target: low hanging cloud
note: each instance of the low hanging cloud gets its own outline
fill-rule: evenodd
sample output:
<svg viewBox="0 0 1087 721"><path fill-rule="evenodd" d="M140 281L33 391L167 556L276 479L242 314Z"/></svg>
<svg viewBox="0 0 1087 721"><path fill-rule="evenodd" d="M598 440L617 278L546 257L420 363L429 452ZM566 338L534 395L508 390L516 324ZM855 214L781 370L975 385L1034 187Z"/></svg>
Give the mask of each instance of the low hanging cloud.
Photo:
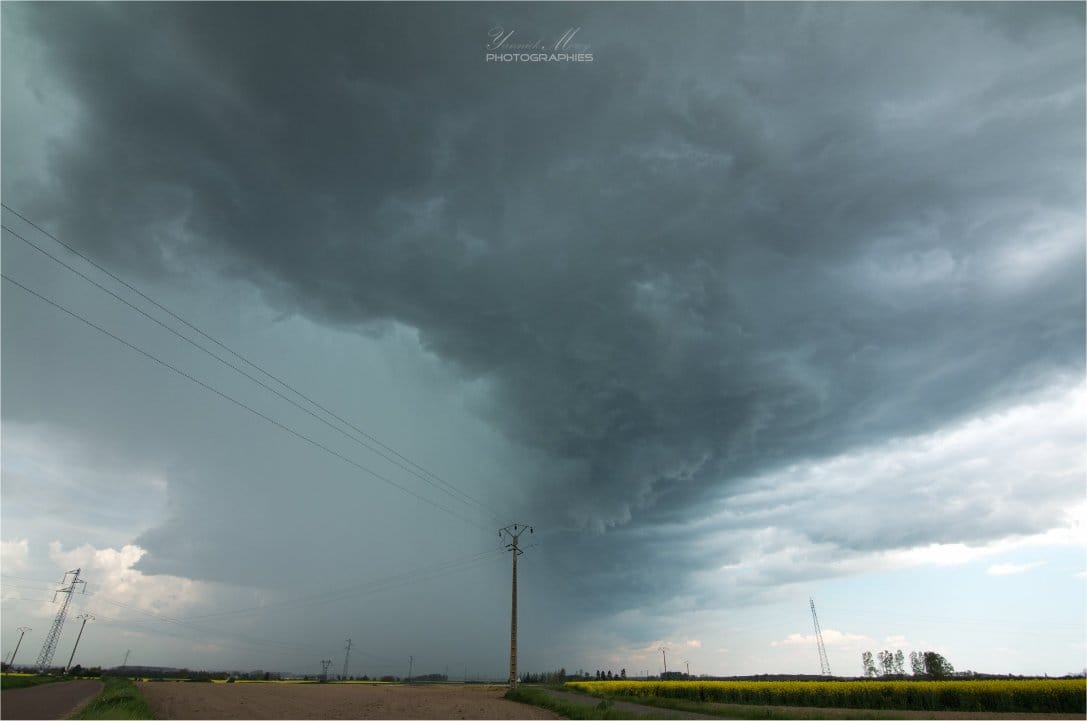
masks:
<svg viewBox="0 0 1087 721"><path fill-rule="evenodd" d="M990 575L1001 576L1022 574L1045 565L1045 561L1039 561L1030 563L1016 564L1011 563L993 564L987 569L986 573Z"/></svg>
<svg viewBox="0 0 1087 721"><path fill-rule="evenodd" d="M1078 386L1084 373L1083 6L825 5L796 9L770 4L587 6L248 5L5 5L5 67L55 107L74 106L72 127L55 129L48 154L4 160L4 196L109 265L164 284L207 274L256 286L269 306L329 326L380 335L404 326L463 383L484 381L488 392L472 409L525 458L523 508L543 526L591 531L549 545L588 606L610 610L649 600L723 559L748 589L868 568L873 554L1045 532L1075 494L1079 463L1058 467L1038 445L1026 480L998 462L1010 437L971 431L971 418L999 429L1001 413ZM512 67L481 62L486 29L500 22L533 32L578 25L596 60L581 67ZM144 537L160 571L206 573L180 540L207 503L195 492L178 504L177 518ZM1053 450L1065 459L1083 440L1067 441L1062 425ZM674 529L685 523L708 530L696 545ZM661 51L660 37L684 38Z"/></svg>
<svg viewBox="0 0 1087 721"><path fill-rule="evenodd" d="M9 541L5 540L0 542L0 565L7 571L19 571L27 567L28 562L29 548L28 539L22 539Z"/></svg>
<svg viewBox="0 0 1087 721"><path fill-rule="evenodd" d="M91 587L81 605L100 607L102 614L117 615L135 610L168 616L180 614L202 606L211 600L212 593L208 584L190 579L165 575L148 576L133 568L146 551L134 545L127 545L121 548L98 548L88 545L66 549L57 541L49 544L49 556L56 566L67 570L80 569L82 577Z"/></svg>
<svg viewBox="0 0 1087 721"><path fill-rule="evenodd" d="M37 602L36 606L20 607L20 612L26 612L43 619L55 616L58 607L53 593L75 579L67 572L79 569L81 582L71 600L75 608L95 611L103 620L134 619L146 624L148 618L168 618L202 608L209 604L243 596L244 591L218 588L205 582L165 575L146 575L133 567L146 552L134 544L118 548L97 548L88 544L73 548L66 548L57 540L48 544L48 557L51 568L30 565L30 545L26 539L15 542L3 542L3 568L10 581L4 583L4 599ZM10 573L33 568L34 578L28 578Z"/></svg>
<svg viewBox="0 0 1087 721"><path fill-rule="evenodd" d="M804 585L819 579L916 568L961 565L1013 552L1081 546L1087 504L1082 500L1082 478L1087 474L1080 437L1087 414L1087 387L1080 386L929 434L894 441L817 462L801 464L738 483L732 494L725 494L705 520L692 524L669 526L654 546L659 558L671 557L692 542L700 557L715 560L687 570L682 592L700 606L771 601L801 593Z"/></svg>
<svg viewBox="0 0 1087 721"><path fill-rule="evenodd" d="M826 629L821 632L825 646L855 646L875 643L874 639L861 634L854 634L833 629ZM784 647L797 646L812 647L816 645L817 639L813 634L792 633L783 639L769 642L771 647Z"/></svg>
<svg viewBox="0 0 1087 721"><path fill-rule="evenodd" d="M819 461L803 463L742 483L721 503L717 521L730 527L787 528L816 544L829 544L844 550L892 550L944 543L982 544L1011 536L1029 536L1073 525L1076 493L1087 470L1082 453L1081 429L1087 416L1087 386L1079 385L1032 402L1004 408L928 434L904 438ZM902 511L891 515L873 512L890 504ZM873 513L856 513L870 502Z"/></svg>

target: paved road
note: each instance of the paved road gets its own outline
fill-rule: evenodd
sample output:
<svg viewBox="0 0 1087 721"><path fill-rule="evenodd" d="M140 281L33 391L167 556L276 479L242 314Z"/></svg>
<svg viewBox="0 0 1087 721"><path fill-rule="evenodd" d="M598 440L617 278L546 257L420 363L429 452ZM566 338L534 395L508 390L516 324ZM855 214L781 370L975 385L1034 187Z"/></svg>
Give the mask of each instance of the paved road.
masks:
<svg viewBox="0 0 1087 721"><path fill-rule="evenodd" d="M21 689L9 689L0 694L0 719L64 719L97 695L103 687L103 682L92 680L73 680L73 681L49 683Z"/></svg>
<svg viewBox="0 0 1087 721"><path fill-rule="evenodd" d="M720 721L720 717L679 711L648 706L621 701L613 701L612 708L616 710L644 715L657 719L713 719ZM557 699L593 707L600 703L601 699L583 694L561 691L545 688L539 688L545 693Z"/></svg>

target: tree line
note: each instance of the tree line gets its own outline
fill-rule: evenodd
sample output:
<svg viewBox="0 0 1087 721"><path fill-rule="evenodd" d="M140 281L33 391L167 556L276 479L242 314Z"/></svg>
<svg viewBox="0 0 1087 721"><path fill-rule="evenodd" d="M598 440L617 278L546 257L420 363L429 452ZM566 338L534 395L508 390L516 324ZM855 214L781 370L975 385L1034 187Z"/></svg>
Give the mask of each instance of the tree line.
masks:
<svg viewBox="0 0 1087 721"><path fill-rule="evenodd" d="M568 674L565 667L555 671L536 673L525 673L520 676L520 681L524 683L562 683L569 680L626 680L627 672L625 668L616 673L610 670L604 671L596 670L594 675L580 669L575 673Z"/></svg>
<svg viewBox="0 0 1087 721"><path fill-rule="evenodd" d="M888 650L880 651L875 656L869 651L863 651L862 656L863 675L868 678L887 676L906 676L905 664L907 659L901 649L892 652ZM910 670L913 676L935 679L947 678L954 674L954 668L941 654L932 651L918 652L914 651L909 654Z"/></svg>

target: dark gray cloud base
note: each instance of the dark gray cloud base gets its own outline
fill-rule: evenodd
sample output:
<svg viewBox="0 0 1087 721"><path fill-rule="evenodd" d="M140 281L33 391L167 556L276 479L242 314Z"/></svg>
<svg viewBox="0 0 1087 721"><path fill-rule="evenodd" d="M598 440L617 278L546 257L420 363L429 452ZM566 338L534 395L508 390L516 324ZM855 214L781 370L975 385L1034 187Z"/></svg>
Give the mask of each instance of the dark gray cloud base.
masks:
<svg viewBox="0 0 1087 721"><path fill-rule="evenodd" d="M39 91L71 93L80 108L75 133L51 148L46 188L13 187L20 169L4 167L4 195L108 263L154 276L207 266L261 285L272 303L330 324L366 328L393 320L419 329L425 345L466 376L492 380L497 395L483 413L502 432L548 459L535 473L535 512L541 523L603 526L681 521L697 516L736 479L797 459L822 456L933 428L1083 373L1084 34L1082 5L423 5L45 5L4 7L4 20L41 43L48 61ZM487 30L497 25L548 37L576 25L595 62L564 66L494 65L482 61ZM617 534L614 574L599 568L598 581L637 592L668 579L635 579L621 559L639 557L638 533ZM678 554L666 565L677 575L703 562Z"/></svg>

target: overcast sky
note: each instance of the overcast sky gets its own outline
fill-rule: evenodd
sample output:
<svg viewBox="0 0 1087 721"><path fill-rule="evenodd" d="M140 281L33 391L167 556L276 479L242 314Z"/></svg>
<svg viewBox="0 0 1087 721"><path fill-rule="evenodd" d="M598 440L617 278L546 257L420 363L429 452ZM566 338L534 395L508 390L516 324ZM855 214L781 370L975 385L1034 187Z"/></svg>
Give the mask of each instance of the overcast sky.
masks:
<svg viewBox="0 0 1087 721"><path fill-rule="evenodd" d="M519 568L521 669L661 671L665 645L670 667L711 674L820 672L808 599L815 599L833 673L858 675L862 650L939 650L961 671L1065 674L1085 668L1085 480L1084 5L1076 3L367 4L5 3L2 8L2 453L2 654L11 655L21 625L32 626L16 660L33 663L58 606L49 602L64 571L80 567L88 588L71 609L95 611L76 659L87 665L133 664L316 672L353 640L350 674L419 673L504 677L508 661L510 560L496 531L511 522L533 524ZM53 660L66 661L76 632L70 619Z"/></svg>

